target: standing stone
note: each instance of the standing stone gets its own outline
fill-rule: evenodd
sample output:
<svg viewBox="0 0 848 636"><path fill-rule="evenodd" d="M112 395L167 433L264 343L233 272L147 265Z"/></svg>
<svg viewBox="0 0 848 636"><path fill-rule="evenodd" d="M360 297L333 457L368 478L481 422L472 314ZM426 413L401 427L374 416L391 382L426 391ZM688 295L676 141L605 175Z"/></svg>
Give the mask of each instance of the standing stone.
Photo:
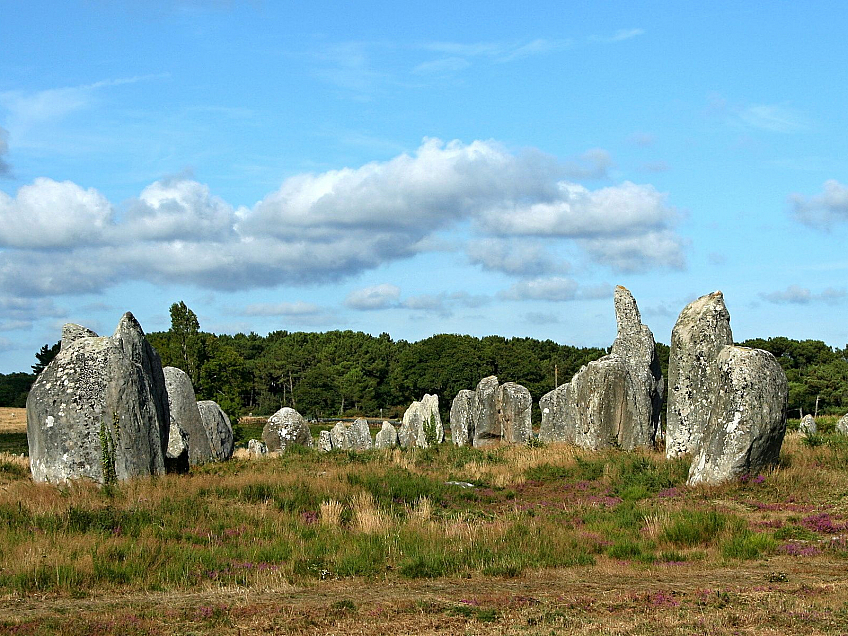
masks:
<svg viewBox="0 0 848 636"><path fill-rule="evenodd" d="M376 448L393 448L399 445L400 443L397 429L390 423L384 420L381 430L376 434L374 446Z"/></svg>
<svg viewBox="0 0 848 636"><path fill-rule="evenodd" d="M234 448L234 439L232 426L228 416L215 401L205 400L197 403L203 425L206 431L212 450L214 459L218 461L225 461L231 459Z"/></svg>
<svg viewBox="0 0 848 636"><path fill-rule="evenodd" d="M809 414L804 415L799 424L799 432L806 436L815 435L817 432L817 425L815 420L813 416Z"/></svg>
<svg viewBox="0 0 848 636"><path fill-rule="evenodd" d="M74 325L64 330L65 344L57 355L35 380L27 400L27 430L32 476L35 481L57 483L79 478L87 478L99 483L145 475L163 474L170 419L160 360L154 349L149 345L139 324L130 313L125 313L111 337L97 337L94 333Z"/></svg>
<svg viewBox="0 0 848 636"><path fill-rule="evenodd" d="M70 323L63 325L60 350L66 348L79 339L91 337L98 337L97 333L81 325Z"/></svg>
<svg viewBox="0 0 848 636"><path fill-rule="evenodd" d="M323 430L319 432L318 445L318 449L323 452L329 452L333 449L333 445L331 436L331 432L327 430Z"/></svg>
<svg viewBox="0 0 848 636"><path fill-rule="evenodd" d="M439 412L437 395L425 394L421 401L414 401L404 414L401 427L398 432L401 446L405 447L416 446L424 449L430 445L427 439L427 429L431 427L436 444L444 441L444 431Z"/></svg>
<svg viewBox="0 0 848 636"><path fill-rule="evenodd" d="M717 390L718 377L717 358L723 347L733 343L729 314L720 290L697 299L685 307L679 316L672 332L669 360L669 388L666 429L666 454L668 458L696 453L709 419L712 399Z"/></svg>
<svg viewBox="0 0 848 636"><path fill-rule="evenodd" d="M788 384L783 369L772 354L762 350L728 345L722 348L717 358L717 390L710 406L709 419L689 472L688 484L717 484L746 475L753 475L777 463L786 427L785 411L788 393Z"/></svg>
<svg viewBox="0 0 848 636"><path fill-rule="evenodd" d="M541 422L539 434L539 440L546 443L558 442L576 444L576 428L578 419L575 400L571 399L571 392L573 388L571 383L564 383L540 398Z"/></svg>
<svg viewBox="0 0 848 636"><path fill-rule="evenodd" d="M848 435L848 414L841 416L836 425L836 431L843 435Z"/></svg>
<svg viewBox="0 0 848 636"><path fill-rule="evenodd" d="M473 447L484 447L500 441L503 437L502 423L498 416L497 400L498 378L494 376L488 376L480 381L476 387L473 410L474 434Z"/></svg>
<svg viewBox="0 0 848 636"><path fill-rule="evenodd" d="M617 324L617 336L609 354L582 367L574 376L566 388L558 387L553 394L546 396L544 408L548 409L542 439L570 441L582 447L594 449L613 447L631 450L637 447L654 445L659 434L663 383L655 348L655 341L649 328L642 324L639 310L631 293L619 285L615 290L614 301Z"/></svg>
<svg viewBox="0 0 848 636"><path fill-rule="evenodd" d="M250 457L255 459L264 456L268 453L268 449L265 443L255 439L250 439L248 443L248 453Z"/></svg>
<svg viewBox="0 0 848 636"><path fill-rule="evenodd" d="M473 443L474 433L474 423L473 416L475 392L467 389L464 389L459 391L452 403L450 414L450 422L451 438L453 443L458 446L465 446Z"/></svg>
<svg viewBox="0 0 848 636"><path fill-rule="evenodd" d="M363 418L359 418L351 424L346 424L340 421L336 424L330 432L330 439L333 449L350 450L362 451L371 449L373 445L367 421Z"/></svg>
<svg viewBox="0 0 848 636"><path fill-rule="evenodd" d="M187 473L189 470L189 435L175 422L171 420L167 447L164 461L165 467L167 473Z"/></svg>
<svg viewBox="0 0 848 636"><path fill-rule="evenodd" d="M262 438L267 447L268 452L285 451L288 446L295 445L312 446L312 437L307 423L297 411L289 407L284 407L269 418L263 429Z"/></svg>
<svg viewBox="0 0 848 636"><path fill-rule="evenodd" d="M499 386L496 394L497 400L498 416L501 422L502 438L506 443L521 444L528 444L533 436L531 420L532 398L528 389L516 383L508 382Z"/></svg>
<svg viewBox="0 0 848 636"><path fill-rule="evenodd" d="M175 423L188 434L189 446L189 465L196 466L211 461L215 458L211 443L202 419L190 378L184 371L175 367L166 367L163 369L169 405L171 422Z"/></svg>

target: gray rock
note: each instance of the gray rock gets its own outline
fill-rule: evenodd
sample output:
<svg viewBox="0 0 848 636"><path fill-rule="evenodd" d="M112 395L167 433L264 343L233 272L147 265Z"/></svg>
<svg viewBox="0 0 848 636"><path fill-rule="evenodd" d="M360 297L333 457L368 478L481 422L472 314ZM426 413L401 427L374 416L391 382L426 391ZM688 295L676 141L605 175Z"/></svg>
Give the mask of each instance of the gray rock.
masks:
<svg viewBox="0 0 848 636"><path fill-rule="evenodd" d="M438 395L425 394L421 401L414 401L404 414L401 427L398 432L401 446L405 447L416 446L424 449L429 446L427 438L427 428L432 426L435 443L442 443L444 439L444 430L441 420L438 405Z"/></svg>
<svg viewBox="0 0 848 636"><path fill-rule="evenodd" d="M663 384L655 349L655 341L649 328L641 323L640 313L632 294L620 285L615 290L614 302L617 324L617 335L610 354L581 367L566 387L561 386L539 400L543 413L543 425L539 437L544 441L565 441L587 448L596 449L615 447L631 450L637 447L654 445L659 434Z"/></svg>
<svg viewBox="0 0 848 636"><path fill-rule="evenodd" d="M711 403L709 419L689 472L688 484L716 484L759 472L777 463L785 431L785 414L788 392L788 384L782 368L772 354L762 350L727 345L722 348L717 358L717 391Z"/></svg>
<svg viewBox="0 0 848 636"><path fill-rule="evenodd" d="M264 456L268 453L268 449L265 443L255 439L249 439L247 450L251 458L258 458Z"/></svg>
<svg viewBox="0 0 848 636"><path fill-rule="evenodd" d="M733 343L729 314L720 290L696 299L682 310L673 329L671 340L669 362L669 389L666 425L666 455L670 458L685 454L693 454L697 451L709 418L712 400L717 390L718 375L717 358L723 347Z"/></svg>
<svg viewBox="0 0 848 636"><path fill-rule="evenodd" d="M81 325L70 323L63 325L61 341L61 349L67 348L71 344L79 339L91 337L98 337L97 333Z"/></svg>
<svg viewBox="0 0 848 636"><path fill-rule="evenodd" d="M262 438L267 447L268 452L285 451L287 447L294 444L312 447L312 438L308 425L302 416L295 410L289 407L284 407L270 417L263 429Z"/></svg>
<svg viewBox="0 0 848 636"><path fill-rule="evenodd" d="M163 474L170 419L160 359L146 340L142 329L131 313L122 317L114 334L110 337L84 336L76 338L72 334L93 333L69 327L66 345L35 380L27 399L27 429L32 476L35 481L57 483L79 478L87 478L99 483L145 475Z"/></svg>
<svg viewBox="0 0 848 636"><path fill-rule="evenodd" d="M464 446L469 445L473 442L474 434L474 423L473 416L475 392L467 389L463 389L458 392L452 403L450 413L450 422L451 438L453 443L458 446Z"/></svg>
<svg viewBox="0 0 848 636"><path fill-rule="evenodd" d="M168 441L164 463L167 473L185 473L189 471L189 435L175 422L171 420Z"/></svg>
<svg viewBox="0 0 848 636"><path fill-rule="evenodd" d="M498 378L494 376L488 376L480 381L476 387L473 411L474 432L473 447L484 447L500 441L503 437L502 423L498 416L497 400Z"/></svg>
<svg viewBox="0 0 848 636"><path fill-rule="evenodd" d="M333 445L332 441L331 432L327 430L321 430L319 434L317 445L318 449L323 452L329 452L333 450Z"/></svg>
<svg viewBox="0 0 848 636"><path fill-rule="evenodd" d="M841 416L836 425L836 431L843 435L848 435L848 414Z"/></svg>
<svg viewBox="0 0 848 636"><path fill-rule="evenodd" d="M502 440L508 443L519 444L528 444L533 436L531 420L532 398L528 389L516 383L508 382L499 386L496 395L498 415L501 422Z"/></svg>
<svg viewBox="0 0 848 636"><path fill-rule="evenodd" d="M805 436L814 435L817 433L817 425L815 420L813 416L809 414L802 416L799 426L799 432Z"/></svg>
<svg viewBox="0 0 848 636"><path fill-rule="evenodd" d="M576 444L577 425L578 419L576 405L576 401L571 398L572 383L564 383L540 398L541 422L539 434L539 440L546 443L559 442L563 443Z"/></svg>
<svg viewBox="0 0 848 636"><path fill-rule="evenodd" d="M392 424L387 421L384 421L381 429L376 435L374 445L375 448L394 448L400 444L398 432L396 428Z"/></svg>
<svg viewBox="0 0 848 636"><path fill-rule="evenodd" d="M206 431L212 450L214 459L218 461L225 461L231 459L234 448L234 439L232 426L228 416L214 400L204 400L197 403L203 425Z"/></svg>
<svg viewBox="0 0 848 636"><path fill-rule="evenodd" d="M190 378L184 371L175 367L167 367L163 369L170 412L170 419L188 434L189 444L189 464L193 467L216 459L207 431L202 419Z"/></svg>
<svg viewBox="0 0 848 636"><path fill-rule="evenodd" d="M349 424L339 421L330 432L331 449L354 450L360 451L372 449L373 445L367 420L360 418Z"/></svg>

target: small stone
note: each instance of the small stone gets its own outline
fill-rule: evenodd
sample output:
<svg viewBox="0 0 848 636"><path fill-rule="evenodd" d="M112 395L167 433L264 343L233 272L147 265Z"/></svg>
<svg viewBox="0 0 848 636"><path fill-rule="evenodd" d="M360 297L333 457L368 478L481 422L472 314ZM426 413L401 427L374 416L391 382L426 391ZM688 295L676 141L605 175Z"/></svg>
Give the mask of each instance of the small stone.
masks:
<svg viewBox="0 0 848 636"><path fill-rule="evenodd" d="M266 444L258 440L254 439L250 439L247 448L250 458L258 458L266 455L268 451Z"/></svg>
<svg viewBox="0 0 848 636"><path fill-rule="evenodd" d="M184 371L175 367L165 367L163 370L170 411L170 421L177 424L180 429L188 434L189 452L189 464L193 467L216 459L207 431L202 419L190 378Z"/></svg>
<svg viewBox="0 0 848 636"><path fill-rule="evenodd" d="M458 392L451 405L450 420L451 439L454 445L461 446L469 445L473 442L474 434L474 424L473 415L475 392L467 389L463 389Z"/></svg>
<svg viewBox="0 0 848 636"><path fill-rule="evenodd" d="M374 446L376 448L393 448L399 445L400 443L397 429L390 423L384 420L381 430L376 434Z"/></svg>
<svg viewBox="0 0 848 636"><path fill-rule="evenodd" d="M804 415L799 424L799 432L806 436L815 435L817 432L817 425L815 420L813 416L809 414Z"/></svg>
<svg viewBox="0 0 848 636"><path fill-rule="evenodd" d="M474 447L486 447L503 439L502 423L498 417L497 398L498 378L494 376L489 376L480 380L476 388L475 393L473 416L474 426L474 434L473 443Z"/></svg>
<svg viewBox="0 0 848 636"><path fill-rule="evenodd" d="M284 407L271 416L264 427L262 437L269 453L281 451L285 451L287 447L293 444L312 447L312 437L307 423L297 411L289 407Z"/></svg>
<svg viewBox="0 0 848 636"><path fill-rule="evenodd" d="M836 431L843 435L848 435L848 414L841 416L836 425Z"/></svg>
<svg viewBox="0 0 848 636"><path fill-rule="evenodd" d="M331 436L331 432L327 430L323 430L319 432L318 443L318 449L323 452L329 452L333 449L333 445Z"/></svg>
<svg viewBox="0 0 848 636"><path fill-rule="evenodd" d="M197 403L203 425L209 439L213 454L213 458L219 461L229 460L232 456L234 448L234 439L232 426L229 418L223 410L214 400L204 400Z"/></svg>
<svg viewBox="0 0 848 636"><path fill-rule="evenodd" d="M420 402L415 400L404 414L402 424L398 432L401 446L405 448L412 446L423 448L428 447L427 432L432 426L431 434L436 444L444 441L444 431L441 420L438 405L438 396L425 394Z"/></svg>

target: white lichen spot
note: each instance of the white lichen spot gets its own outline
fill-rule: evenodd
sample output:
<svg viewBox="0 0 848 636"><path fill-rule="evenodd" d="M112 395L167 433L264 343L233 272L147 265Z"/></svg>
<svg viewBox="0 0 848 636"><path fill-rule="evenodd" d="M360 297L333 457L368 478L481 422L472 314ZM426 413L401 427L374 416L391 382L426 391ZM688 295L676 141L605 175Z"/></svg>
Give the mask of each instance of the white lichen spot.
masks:
<svg viewBox="0 0 848 636"><path fill-rule="evenodd" d="M48 415L45 421L45 428L52 428L54 424L54 419L52 415Z"/></svg>

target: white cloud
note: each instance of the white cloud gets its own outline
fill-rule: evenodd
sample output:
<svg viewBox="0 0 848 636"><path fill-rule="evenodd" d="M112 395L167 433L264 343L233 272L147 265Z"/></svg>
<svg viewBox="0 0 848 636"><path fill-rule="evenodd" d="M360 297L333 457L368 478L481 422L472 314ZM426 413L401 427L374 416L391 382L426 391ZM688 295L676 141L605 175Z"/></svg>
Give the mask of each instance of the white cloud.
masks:
<svg viewBox="0 0 848 636"><path fill-rule="evenodd" d="M793 210L794 217L800 222L810 226L822 229L828 229L835 223L848 221L848 187L832 179L825 182L821 194L809 197L798 194L791 195L790 200Z"/></svg>
<svg viewBox="0 0 848 636"><path fill-rule="evenodd" d="M47 178L37 178L33 184L21 187L15 199L0 191L0 247L28 247L33 248L68 247L101 243L113 219L112 206L104 196L92 188L84 189L69 181L57 182Z"/></svg>
<svg viewBox="0 0 848 636"><path fill-rule="evenodd" d="M785 290L766 293L760 293L760 297L769 302L776 304L807 304L821 302L829 304L834 304L846 298L848 294L845 289L827 288L819 293L813 293L810 289L794 285L790 285Z"/></svg>
<svg viewBox="0 0 848 636"><path fill-rule="evenodd" d="M348 308L365 311L385 309L397 307L400 294L400 288L394 285L385 283L378 285L364 288L352 291L348 295L344 303Z"/></svg>
<svg viewBox="0 0 848 636"><path fill-rule="evenodd" d="M565 272L570 269L569 264L550 255L539 241L498 238L489 238L472 241L467 245L467 252L470 262L481 266L484 270L501 272L514 275L525 276L534 276L559 272Z"/></svg>
<svg viewBox="0 0 848 636"><path fill-rule="evenodd" d="M486 295L475 295L464 292L444 292L437 294L426 294L415 296L411 296L402 301L401 306L410 310L447 317L452 316L456 307L477 308L489 304L492 299Z"/></svg>
<svg viewBox="0 0 848 636"><path fill-rule="evenodd" d="M574 279L559 277L551 277L549 278L539 278L517 282L509 288L499 293L500 298L511 300L535 300L558 301L567 301L575 299L577 295L578 285Z"/></svg>
<svg viewBox="0 0 848 636"><path fill-rule="evenodd" d="M123 281L142 280L158 284L177 283L227 290L334 281L422 252L445 248L447 232L476 220L468 258L484 268L522 277L567 272L568 264L551 254L566 240L593 259L622 270L682 266L684 241L672 230L678 214L652 186L626 183L593 191L559 180L566 167L536 150L512 153L493 141L476 141L468 144L426 139L416 152L359 167L294 176L251 208L235 208L210 192L210 188L186 176L166 178L145 187L138 197L117 210L99 191L41 177L12 196L0 192L0 288L28 297L98 291Z"/></svg>
<svg viewBox="0 0 848 636"><path fill-rule="evenodd" d="M613 43L622 41L643 35L645 33L644 29L638 28L632 28L630 29L620 29L610 36L592 36L590 39L594 41L608 43Z"/></svg>

